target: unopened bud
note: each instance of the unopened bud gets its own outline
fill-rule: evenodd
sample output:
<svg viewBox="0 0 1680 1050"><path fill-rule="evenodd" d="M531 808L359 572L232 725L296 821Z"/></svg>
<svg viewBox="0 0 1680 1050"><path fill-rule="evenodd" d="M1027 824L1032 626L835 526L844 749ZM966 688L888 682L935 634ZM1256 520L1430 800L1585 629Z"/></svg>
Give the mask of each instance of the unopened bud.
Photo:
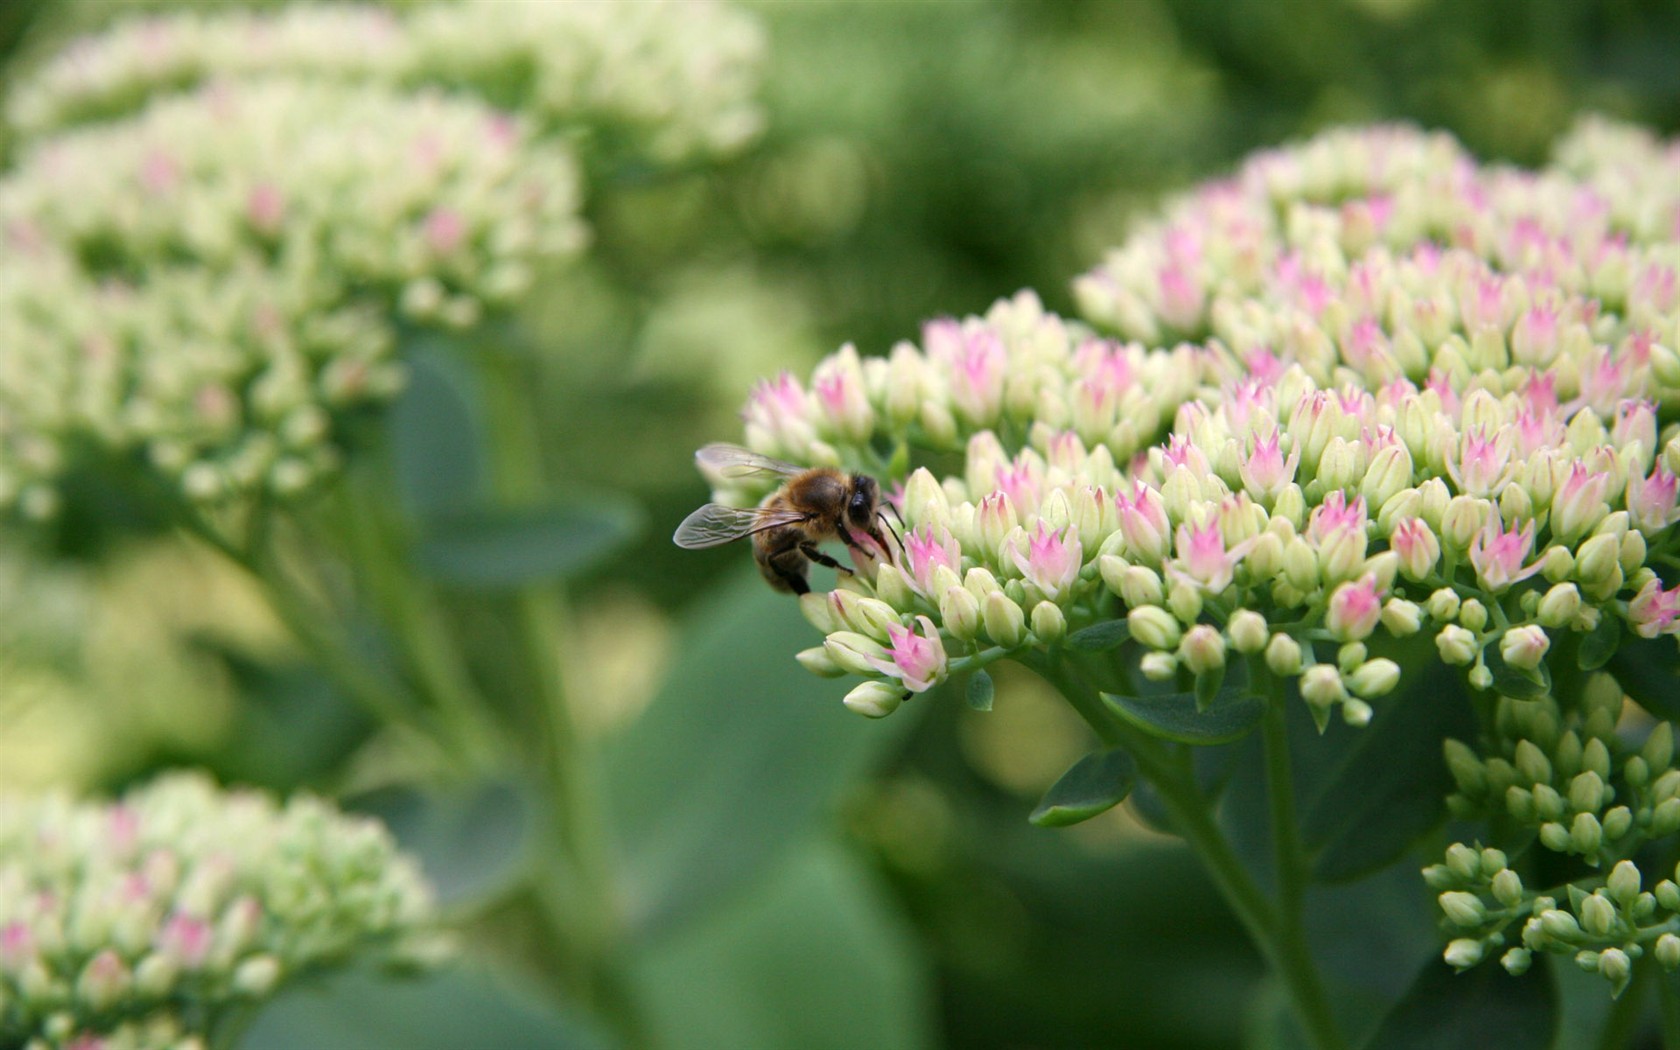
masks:
<svg viewBox="0 0 1680 1050"><path fill-rule="evenodd" d="M1496 900L1507 907L1516 907L1523 899L1523 885L1520 877L1515 870L1507 868L1495 875L1491 882L1491 891Z"/></svg>
<svg viewBox="0 0 1680 1050"><path fill-rule="evenodd" d="M1269 671L1281 677L1289 677L1300 673L1302 665L1302 648L1299 642L1291 636L1280 632L1273 634L1266 648L1265 658Z"/></svg>
<svg viewBox="0 0 1680 1050"><path fill-rule="evenodd" d="M1570 845L1571 851L1589 858L1596 856L1602 844L1603 834L1602 825L1592 813L1577 813L1570 827Z"/></svg>
<svg viewBox="0 0 1680 1050"><path fill-rule="evenodd" d="M1657 940L1654 947L1654 955L1659 964L1666 970L1672 972L1680 967L1680 938L1672 933L1663 933Z"/></svg>
<svg viewBox="0 0 1680 1050"><path fill-rule="evenodd" d="M1480 899L1474 894L1462 891L1448 891L1441 894L1438 899L1443 912L1449 921L1458 926L1466 928L1473 928L1482 924L1486 918L1486 910Z"/></svg>
<svg viewBox="0 0 1680 1050"><path fill-rule="evenodd" d="M1019 646L1025 638L1025 616L1020 606L1000 590L987 595L982 605L982 617L987 635L998 645L1006 649L1013 649Z"/></svg>
<svg viewBox="0 0 1680 1050"><path fill-rule="evenodd" d="M1474 634L1463 627L1449 623L1436 635L1436 646L1443 662L1457 666L1469 665L1475 660L1477 653L1476 640Z"/></svg>
<svg viewBox="0 0 1680 1050"><path fill-rule="evenodd" d="M1031 615L1031 626L1033 635L1043 644L1052 645L1060 641L1066 634L1067 626L1065 615L1059 606L1049 601L1041 601L1033 607Z"/></svg>
<svg viewBox="0 0 1680 1050"><path fill-rule="evenodd" d="M1217 629L1208 624L1196 624L1186 631L1179 647L1182 662L1193 674L1201 675L1213 672L1223 667L1226 661L1225 640Z"/></svg>
<svg viewBox="0 0 1680 1050"><path fill-rule="evenodd" d="M1488 620L1488 613L1486 608L1478 599L1469 598L1462 601L1459 608L1458 618L1461 625L1474 632L1479 632L1485 627Z"/></svg>
<svg viewBox="0 0 1680 1050"><path fill-rule="evenodd" d="M1484 951L1482 941L1470 938L1458 938L1449 943L1443 953L1443 958L1446 963L1456 969L1461 970L1474 966L1482 960Z"/></svg>
<svg viewBox="0 0 1680 1050"><path fill-rule="evenodd" d="M1397 663L1384 657L1363 662L1346 680L1347 688L1355 695L1369 699L1386 695L1393 690L1400 681L1401 671Z"/></svg>
<svg viewBox="0 0 1680 1050"><path fill-rule="evenodd" d="M1578 908L1580 924L1588 933L1598 937L1608 936L1615 924L1617 916L1616 908L1609 899L1597 892L1584 898Z"/></svg>
<svg viewBox="0 0 1680 1050"><path fill-rule="evenodd" d="M1641 874L1632 861L1623 859L1615 865L1606 880L1606 890L1611 898L1625 907L1631 905L1641 892Z"/></svg>
<svg viewBox="0 0 1680 1050"><path fill-rule="evenodd" d="M1570 625L1579 613L1581 606L1581 599L1579 591L1574 583L1564 582L1555 585L1549 589L1539 603L1537 614L1540 624L1548 628L1559 629Z"/></svg>
<svg viewBox="0 0 1680 1050"><path fill-rule="evenodd" d="M1241 609L1231 615L1227 628L1227 632L1232 648L1241 654L1250 655L1265 650L1269 640L1269 629L1265 617L1261 614L1249 609Z"/></svg>
<svg viewBox="0 0 1680 1050"><path fill-rule="evenodd" d="M1521 976L1528 971L1532 963L1532 953L1528 948L1514 947L1506 952L1501 958L1500 965L1512 976Z"/></svg>
<svg viewBox="0 0 1680 1050"><path fill-rule="evenodd" d="M1381 623L1390 634L1396 637L1406 637L1419 631L1422 625L1423 610L1414 602L1398 598L1390 598L1385 602L1381 615Z"/></svg>
<svg viewBox="0 0 1680 1050"><path fill-rule="evenodd" d="M1182 637L1182 629L1178 620L1164 609L1158 606L1133 607L1128 614L1127 621L1131 636L1141 644L1151 649L1162 650L1176 649Z"/></svg>
<svg viewBox="0 0 1680 1050"><path fill-rule="evenodd" d="M879 718L890 714L899 707L905 696L905 690L900 686L882 681L867 681L855 687L844 696L843 703L847 708L866 717Z"/></svg>

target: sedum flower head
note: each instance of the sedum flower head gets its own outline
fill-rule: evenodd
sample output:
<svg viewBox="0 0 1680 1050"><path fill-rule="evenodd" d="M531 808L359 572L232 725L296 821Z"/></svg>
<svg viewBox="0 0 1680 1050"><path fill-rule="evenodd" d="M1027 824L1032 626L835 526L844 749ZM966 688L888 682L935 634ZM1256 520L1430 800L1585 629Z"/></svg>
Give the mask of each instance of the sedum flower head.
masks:
<svg viewBox="0 0 1680 1050"><path fill-rule="evenodd" d="M1221 630L1230 649L1254 652L1255 638L1228 636L1233 617L1246 611L1285 628L1301 659L1278 661L1297 675L1319 666L1314 693L1332 701L1397 685L1392 674L1334 656L1327 644L1375 645L1425 629L1475 688L1490 688L1503 667L1537 674L1553 644L1613 616L1646 637L1680 631L1673 593L1641 568L1654 546L1667 550L1679 509L1665 418L1680 391L1674 232L1620 218L1634 175L1616 163L1532 172L1477 164L1448 137L1398 127L1340 131L1253 158L1233 176L1179 198L1075 285L1083 312L1123 340L1046 312L1029 292L999 303L983 317L937 321L881 359L846 348L819 365L809 383L786 374L757 388L743 413L750 447L797 462L871 469L938 461L903 478L906 546L895 567L916 584L882 589L878 564L841 585L888 599L906 630L923 618L940 628L947 674L1123 616L1158 674L1183 666L1182 637L1199 625ZM1640 138L1613 143L1629 164L1675 172L1676 156ZM1680 181L1645 178L1637 185L1674 211ZM952 585L970 591L981 613L976 631L963 602L941 601ZM1570 586L1542 608L1536 587ZM960 632L943 625L944 612L963 613Z"/></svg>
<svg viewBox="0 0 1680 1050"><path fill-rule="evenodd" d="M253 492L293 493L334 467L336 417L393 396L403 376L393 354L396 323L460 327L510 302L528 288L537 264L575 251L580 242L575 164L562 148L539 141L525 123L468 100L433 94L398 94L379 86L278 80L230 82L155 101L132 119L73 131L34 144L0 185L0 344L9 348L0 361L0 506L49 514L58 484L86 456L141 457L196 500L215 501Z"/></svg>
<svg viewBox="0 0 1680 1050"><path fill-rule="evenodd" d="M756 21L721 5L682 0L621 4L605 0L575 0L565 3L469 2L420 4L402 11L356 4L302 4L271 11L189 10L134 19L96 36L80 39L21 82L9 99L5 118L20 137L37 138L69 126L131 114L153 96L226 79L284 75L320 81L363 82L404 89L433 86L467 90L555 130L588 129L605 147L663 164L734 150L755 136L763 122L754 98L765 45Z"/></svg>
<svg viewBox="0 0 1680 1050"><path fill-rule="evenodd" d="M397 853L388 833L373 821L345 817L320 800L300 796L281 806L259 793L221 791L200 775L171 775L108 805L78 803L61 796L0 798L0 1040L8 1045L145 1047L203 1046L224 1011L266 999L291 978L366 956L400 967L430 963L442 948L429 891L412 861Z"/></svg>

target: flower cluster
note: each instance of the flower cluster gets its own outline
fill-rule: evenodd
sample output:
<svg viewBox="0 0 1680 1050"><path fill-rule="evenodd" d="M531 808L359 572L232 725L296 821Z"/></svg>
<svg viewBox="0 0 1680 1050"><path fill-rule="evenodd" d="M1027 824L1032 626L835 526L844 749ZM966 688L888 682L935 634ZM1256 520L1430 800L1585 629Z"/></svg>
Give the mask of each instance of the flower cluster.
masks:
<svg viewBox="0 0 1680 1050"><path fill-rule="evenodd" d="M472 2L421 4L401 11L351 4L289 6L275 12L193 10L132 20L104 34L80 40L21 83L8 102L6 117L18 134L31 139L69 126L133 113L151 96L220 79L283 75L323 80L378 82L392 87L441 86L465 89L555 130L587 129L617 149L664 164L735 149L753 137L763 121L753 97L764 50L758 23L721 5L680 0L622 4L604 0L575 0L565 3Z"/></svg>
<svg viewBox="0 0 1680 1050"><path fill-rule="evenodd" d="M908 474L896 499L906 527L901 547L801 603L826 640L799 657L815 673L861 675L846 704L876 717L953 674L1060 649L1117 651L1114 672L1188 686L1205 703L1236 664L1246 682L1291 681L1322 729L1333 714L1362 726L1409 673L1421 643L1486 698L1479 736L1445 744L1457 816L1487 821L1488 845L1456 844L1426 875L1454 932L1447 962L1469 967L1498 949L1515 973L1538 951L1567 953L1620 989L1643 952L1680 969L1680 893L1669 879L1645 889L1634 852L1680 830L1680 774L1671 769L1673 728L1663 721L1636 750L1618 733L1623 691L1617 653L1679 636L1680 508L1680 150L1636 131L1590 121L1559 145L1557 165L1537 172L1477 164L1450 138L1399 127L1341 131L1255 157L1234 174L1173 202L1074 286L1091 328L1046 315L1029 295L1001 304L985 317L930 325L922 344L863 361L849 346L820 365L808 386L784 376L757 389L744 412L748 445L777 456ZM1530 840L1576 878L1561 892L1525 890ZM720 485L724 499L754 494Z"/></svg>
<svg viewBox="0 0 1680 1050"><path fill-rule="evenodd" d="M0 504L36 515L53 511L57 483L86 455L140 455L199 501L252 492L293 493L335 465L334 414L389 398L402 382L393 347L397 322L465 326L524 292L542 260L575 251L581 241L575 165L564 148L538 140L526 124L471 101L367 86L256 80L221 84L154 102L133 120L72 131L36 144L0 183L0 346Z"/></svg>
<svg viewBox="0 0 1680 1050"><path fill-rule="evenodd" d="M1497 953L1506 969L1517 974L1529 968L1535 951L1563 955L1606 978L1618 994L1630 980L1632 962L1649 952L1670 973L1680 969L1680 888L1665 878L1644 891L1644 877L1634 857L1648 842L1680 832L1680 771L1674 768L1673 724L1659 721L1636 749L1615 732L1623 697L1610 676L1599 675L1587 686L1578 710L1566 710L1549 698L1532 701L1500 700L1495 722L1496 754L1482 756L1458 740L1447 743L1447 761L1459 790L1448 802L1460 817L1497 819L1532 837L1547 852L1574 856L1604 873L1569 884L1561 902L1555 889L1530 890L1500 850L1454 843L1442 862L1423 871L1455 936L1444 953L1448 963L1463 969Z"/></svg>
<svg viewBox="0 0 1680 1050"><path fill-rule="evenodd" d="M397 853L388 834L375 822L345 817L316 799L298 798L281 807L259 793L223 792L196 775L175 775L155 782L110 805L79 804L62 797L0 798L0 1040L9 1046L202 1046L224 1013L266 999L291 978L364 955L404 968L432 963L443 947L429 894L414 863Z"/></svg>

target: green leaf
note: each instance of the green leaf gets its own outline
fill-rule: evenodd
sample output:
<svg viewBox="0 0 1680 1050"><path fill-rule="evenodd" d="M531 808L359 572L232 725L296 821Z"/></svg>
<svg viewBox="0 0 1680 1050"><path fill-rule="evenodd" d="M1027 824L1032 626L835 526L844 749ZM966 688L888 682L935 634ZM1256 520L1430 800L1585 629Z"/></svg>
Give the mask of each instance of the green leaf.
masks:
<svg viewBox="0 0 1680 1050"><path fill-rule="evenodd" d="M1136 727L1158 737L1194 745L1211 745L1227 743L1242 738L1255 728L1264 714L1265 702L1261 697L1247 695L1246 684L1230 684L1219 690L1205 709L1199 707L1194 693L1181 693L1147 696L1134 696L1104 693L1103 698L1110 708Z"/></svg>
<svg viewBox="0 0 1680 1050"><path fill-rule="evenodd" d="M1577 652L1577 666L1584 671L1591 671L1604 667L1617 651L1621 643L1621 619L1614 615L1606 614L1600 616L1598 624L1594 629L1581 637Z"/></svg>
<svg viewBox="0 0 1680 1050"><path fill-rule="evenodd" d="M531 801L518 785L507 781L489 781L452 791L431 790L423 792L409 787L388 788L351 798L354 809L377 817L389 828L401 847L417 855L441 902L447 904L484 899L507 887L519 873L534 820Z"/></svg>
<svg viewBox="0 0 1680 1050"><path fill-rule="evenodd" d="M1198 710L1204 712L1217 700L1225 679L1224 667L1197 675L1194 682L1193 691Z"/></svg>
<svg viewBox="0 0 1680 1050"><path fill-rule="evenodd" d="M1093 624L1067 635L1065 646L1075 650L1091 652L1108 651L1117 648L1130 638L1127 622L1123 619L1114 619Z"/></svg>
<svg viewBox="0 0 1680 1050"><path fill-rule="evenodd" d="M1335 748L1340 760L1317 781L1318 793L1304 799L1301 830L1307 845L1317 851L1313 871L1315 879L1341 881L1386 865L1445 816L1444 799L1453 786L1441 750L1445 737L1471 738L1476 732L1475 714L1459 671L1436 662L1409 661L1400 691L1381 701L1371 722L1363 728L1335 727L1322 743Z"/></svg>
<svg viewBox="0 0 1680 1050"><path fill-rule="evenodd" d="M967 703L970 708L984 712L992 710L995 691L995 685L989 673L983 668L973 672L967 686Z"/></svg>
<svg viewBox="0 0 1680 1050"><path fill-rule="evenodd" d="M746 885L803 830L825 823L847 789L909 731L926 705L918 697L888 719L866 721L847 711L840 701L852 681L817 679L792 658L816 639L791 598L769 590L748 565L731 585L718 586L692 613L669 680L639 718L605 745L603 788L620 855L618 887L632 928L644 936L701 912L719 898Z"/></svg>
<svg viewBox="0 0 1680 1050"><path fill-rule="evenodd" d="M641 952L633 963L633 978L657 1045L672 1050L797 1047L803 1050L869 1048L911 1050L933 1044L931 980L913 936L862 864L832 842L801 840L799 849L748 893Z"/></svg>
<svg viewBox="0 0 1680 1050"><path fill-rule="evenodd" d="M479 969L461 965L419 978L391 979L359 969L292 987L264 1009L238 1042L242 1050L363 1050L400 1047L404 1050L459 1050L463 1047L518 1047L522 1050L601 1050L614 1045L578 1021L561 1016L535 995Z"/></svg>
<svg viewBox="0 0 1680 1050"><path fill-rule="evenodd" d="M590 567L628 542L641 530L641 514L635 506L623 500L594 497L590 502L521 509L478 508L454 511L425 519L415 558L428 577L449 585L490 589L511 588L568 577Z"/></svg>
<svg viewBox="0 0 1680 1050"><path fill-rule="evenodd" d="M1552 682L1549 670L1544 663L1534 670L1520 669L1505 663L1497 643L1485 647L1484 661L1493 678L1491 687L1501 694L1515 699L1528 700L1539 699L1550 695Z"/></svg>
<svg viewBox="0 0 1680 1050"><path fill-rule="evenodd" d="M344 697L318 669L308 664L269 663L213 637L202 635L192 638L193 648L217 660L238 688L241 700L232 713L233 723L226 742L212 755L204 756L220 779L290 791L303 784L329 783L377 728L367 712Z"/></svg>
<svg viewBox="0 0 1680 1050"><path fill-rule="evenodd" d="M1654 716L1680 721L1680 652L1673 638L1663 637L1648 639L1629 634L1623 637L1621 645L1605 665L1628 695Z"/></svg>
<svg viewBox="0 0 1680 1050"><path fill-rule="evenodd" d="M1049 789L1029 817L1030 823L1045 827L1061 827L1081 822L1102 813L1123 801L1130 793L1136 781L1135 763L1126 751L1116 749L1093 753L1082 758Z"/></svg>
<svg viewBox="0 0 1680 1050"><path fill-rule="evenodd" d="M486 486L484 441L474 377L466 363L439 339L422 337L409 340L404 348L409 371L408 383L385 417L385 423L391 447L399 494L406 509L416 518L475 504L484 496Z"/></svg>
<svg viewBox="0 0 1680 1050"><path fill-rule="evenodd" d="M1548 967L1539 964L1524 977L1513 977L1491 961L1457 974L1437 956L1423 968L1409 990L1384 1019L1364 1050L1414 1050L1423 1046L1433 1050L1546 1050L1551 1047L1557 1024L1557 996Z"/></svg>

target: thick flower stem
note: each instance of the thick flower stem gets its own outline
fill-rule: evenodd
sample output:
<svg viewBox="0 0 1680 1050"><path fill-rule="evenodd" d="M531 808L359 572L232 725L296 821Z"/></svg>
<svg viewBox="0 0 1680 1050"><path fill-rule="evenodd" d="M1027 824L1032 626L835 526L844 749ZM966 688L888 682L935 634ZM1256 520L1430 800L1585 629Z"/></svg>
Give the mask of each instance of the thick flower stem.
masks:
<svg viewBox="0 0 1680 1050"><path fill-rule="evenodd" d="M1665 972L1659 971L1655 974L1656 983L1658 988L1662 1022L1662 1045L1665 1050L1680 1050L1680 986L1673 977Z"/></svg>
<svg viewBox="0 0 1680 1050"><path fill-rule="evenodd" d="M1336 1025L1320 976L1307 948L1298 905L1275 907L1255 882L1213 818L1210 802L1197 786L1192 775L1177 768L1158 741L1138 731L1110 713L1099 696L1055 655L1031 654L1023 661L1060 691L1107 745L1124 747L1136 760L1141 775L1155 786L1178 831L1203 862L1219 890L1286 989L1298 1020L1315 1050L1343 1050L1347 1045ZM1292 792L1283 796L1282 805L1289 808L1290 835L1286 837L1297 896L1304 867L1293 831ZM1282 777L1288 778L1287 762L1282 765ZM1274 798L1274 819L1280 803ZM1285 885L1280 873L1280 889Z"/></svg>
<svg viewBox="0 0 1680 1050"><path fill-rule="evenodd" d="M510 604L524 675L535 691L525 702L541 731L537 762L548 793L549 841L532 876L557 942L568 951L562 970L563 991L612 1029L620 1045L631 1050L651 1045L624 962L624 933L595 762L596 750L580 729L574 700L566 686L567 605L558 586L535 583L520 589ZM479 377L486 406L494 483L499 497L514 504L534 501L545 489L537 432L530 426L529 385L516 355L488 350L479 357Z"/></svg>

